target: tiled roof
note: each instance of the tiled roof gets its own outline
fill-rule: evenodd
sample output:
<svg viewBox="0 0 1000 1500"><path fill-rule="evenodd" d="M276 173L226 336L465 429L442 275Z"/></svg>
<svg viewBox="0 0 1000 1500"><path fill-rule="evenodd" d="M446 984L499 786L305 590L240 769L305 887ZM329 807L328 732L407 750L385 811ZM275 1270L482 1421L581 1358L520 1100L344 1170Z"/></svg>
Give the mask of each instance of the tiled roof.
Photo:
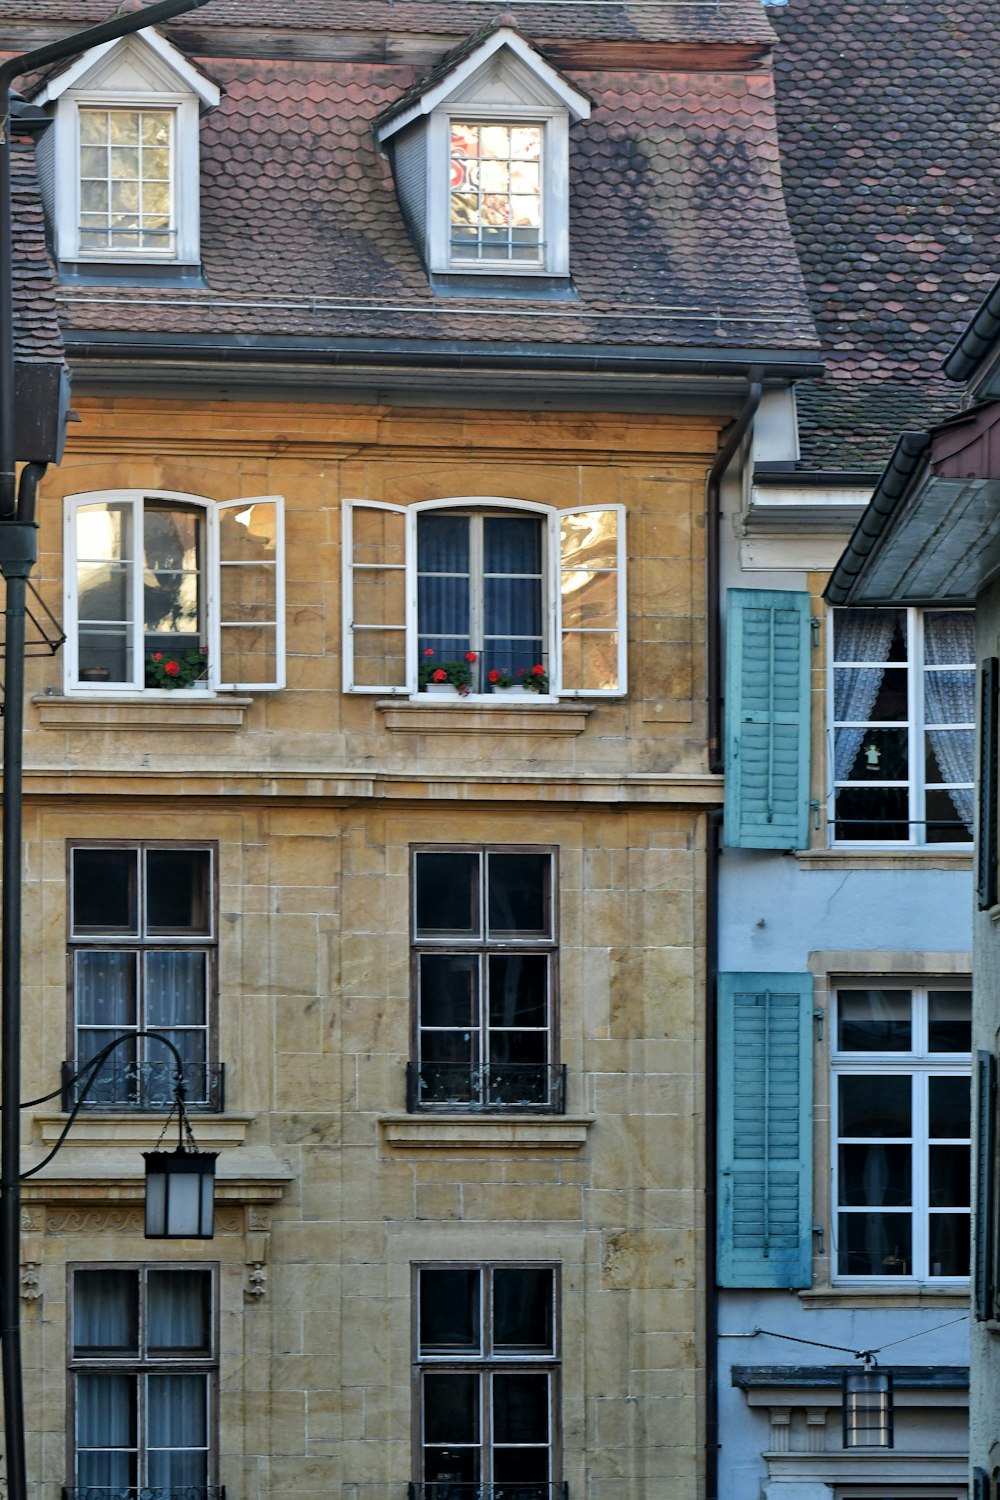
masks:
<svg viewBox="0 0 1000 1500"><path fill-rule="evenodd" d="M226 29L244 27L321 32L354 30L401 34L445 34L459 40L504 12L512 16L517 27L538 39L550 37L604 40L683 42L746 42L770 40L772 33L759 0L574 0L560 0L547 4L542 0L216 0L192 16L180 17L167 31ZM4 22L80 26L104 21L114 10L113 0L3 0Z"/></svg>
<svg viewBox="0 0 1000 1500"><path fill-rule="evenodd" d="M1000 262L998 161L1000 157L1000 39L995 0L793 0L768 12L779 37L775 60L785 193L828 368L824 387L800 392L803 450L831 467L882 467L902 427L930 423L954 409L955 393L941 377L941 362L995 278Z"/></svg>
<svg viewBox="0 0 1000 1500"><path fill-rule="evenodd" d="M62 340L56 310L55 286L45 240L43 215L35 172L34 147L21 143L15 138L11 155L13 223L14 307L15 357L19 363L63 364Z"/></svg>
<svg viewBox="0 0 1000 1500"><path fill-rule="evenodd" d="M814 338L781 196L771 74L766 70L661 73L641 70L570 73L571 82L595 102L591 119L571 131L570 267L580 300L566 303L433 296L404 225L388 163L375 149L371 123L415 81L417 69L391 64L255 61L211 58L206 65L224 89L222 104L202 120L202 252L209 290L65 287L60 295L67 328L174 333L284 335L578 344L812 349Z"/></svg>

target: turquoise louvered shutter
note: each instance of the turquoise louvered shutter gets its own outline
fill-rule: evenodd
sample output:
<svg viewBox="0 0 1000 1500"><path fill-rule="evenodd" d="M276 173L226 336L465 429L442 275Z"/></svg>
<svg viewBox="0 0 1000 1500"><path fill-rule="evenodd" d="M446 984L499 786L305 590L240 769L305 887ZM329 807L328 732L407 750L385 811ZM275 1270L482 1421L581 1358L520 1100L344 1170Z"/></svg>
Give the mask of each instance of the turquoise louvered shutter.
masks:
<svg viewBox="0 0 1000 1500"><path fill-rule="evenodd" d="M812 1180L812 977L806 973L723 974L719 974L718 1282L725 1287L805 1287L811 1284Z"/></svg>
<svg viewBox="0 0 1000 1500"><path fill-rule="evenodd" d="M789 849L806 847L808 840L809 780L810 600L807 593L734 589L728 591L727 617L726 752L724 843L731 847Z"/></svg>

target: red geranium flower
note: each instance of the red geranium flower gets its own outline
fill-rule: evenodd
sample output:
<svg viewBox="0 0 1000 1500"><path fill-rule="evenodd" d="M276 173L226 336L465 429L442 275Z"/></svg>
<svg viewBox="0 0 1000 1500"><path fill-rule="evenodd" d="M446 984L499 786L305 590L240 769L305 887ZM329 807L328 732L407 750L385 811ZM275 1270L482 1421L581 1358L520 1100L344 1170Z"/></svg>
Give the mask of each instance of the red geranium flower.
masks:
<svg viewBox="0 0 1000 1500"><path fill-rule="evenodd" d="M165 663L163 669L166 674L173 677L179 674L180 670L179 664L175 661L171 660Z"/></svg>
<svg viewBox="0 0 1000 1500"><path fill-rule="evenodd" d="M423 655L426 657L431 657L435 654L432 648L425 648Z"/></svg>
<svg viewBox="0 0 1000 1500"><path fill-rule="evenodd" d="M544 666L540 664L535 664L531 670L533 676L541 676L545 675L545 670Z"/></svg>
<svg viewBox="0 0 1000 1500"><path fill-rule="evenodd" d="M437 668L432 675L432 680L436 683L447 682L447 674L443 668Z"/></svg>
<svg viewBox="0 0 1000 1500"><path fill-rule="evenodd" d="M491 669L488 674L488 679L490 683L496 683L500 677L500 672L496 669Z"/></svg>
<svg viewBox="0 0 1000 1500"><path fill-rule="evenodd" d="M153 653L153 660L158 662L162 660L162 653Z"/></svg>
<svg viewBox="0 0 1000 1500"><path fill-rule="evenodd" d="M520 667L517 671L517 675L521 677L525 676L525 669Z"/></svg>
<svg viewBox="0 0 1000 1500"><path fill-rule="evenodd" d="M465 660L470 663L477 661L477 653L473 651L467 651L465 654Z"/></svg>

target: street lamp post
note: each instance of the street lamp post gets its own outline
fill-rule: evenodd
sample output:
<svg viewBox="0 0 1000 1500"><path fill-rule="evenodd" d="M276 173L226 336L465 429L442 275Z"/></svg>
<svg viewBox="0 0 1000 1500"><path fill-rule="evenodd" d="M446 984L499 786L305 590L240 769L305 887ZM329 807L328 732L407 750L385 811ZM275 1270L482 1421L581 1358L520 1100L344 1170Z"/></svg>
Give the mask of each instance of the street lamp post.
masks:
<svg viewBox="0 0 1000 1500"><path fill-rule="evenodd" d="M0 66L0 567L6 583L5 709L2 814L2 972L0 978L0 1360L2 1366L7 1490L9 1500L27 1500L19 1297L20 1227L20 1125L22 786L25 593L35 555L34 497L44 466L30 463L16 485L17 462L11 156L11 88L15 77L82 54L94 47L200 8L209 0L164 0L9 59Z"/></svg>

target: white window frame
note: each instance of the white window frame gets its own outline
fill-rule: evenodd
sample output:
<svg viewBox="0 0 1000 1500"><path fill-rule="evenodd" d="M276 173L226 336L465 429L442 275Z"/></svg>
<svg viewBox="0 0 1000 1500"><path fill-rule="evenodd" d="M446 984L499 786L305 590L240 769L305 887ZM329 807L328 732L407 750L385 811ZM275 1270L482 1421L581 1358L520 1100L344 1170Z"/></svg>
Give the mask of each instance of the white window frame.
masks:
<svg viewBox="0 0 1000 1500"><path fill-rule="evenodd" d="M467 275L569 276L568 198L568 117L565 109L537 106L489 106L471 101L433 111L429 120L429 263L431 272ZM450 202L450 137L452 120L464 123L536 126L542 127L541 167L541 228L539 257L536 261L499 259L477 261L452 258L451 245Z"/></svg>
<svg viewBox="0 0 1000 1500"><path fill-rule="evenodd" d="M907 761L909 774L907 783L887 783L907 787L910 836L907 840L845 839L836 837L836 797L838 786L862 784L858 783L838 783L835 778L834 681L835 666L834 621L837 609L831 610L829 615L827 667L827 740L828 788L827 814L830 845L840 849L903 849L920 848L935 851L957 850L972 853L973 837L962 841L926 841L926 787L923 676L924 666L924 613L971 613L963 610L895 606L892 612L906 615L907 645L907 720L905 726L899 721L877 727L906 727L908 732ZM975 666L974 650L969 666Z"/></svg>
<svg viewBox="0 0 1000 1500"><path fill-rule="evenodd" d="M154 489L116 489L67 495L64 504L64 689L67 695L135 695L180 701L213 693L277 691L285 687L285 614L284 503L282 495L259 495L221 502L189 493ZM103 504L120 504L133 506L135 559L142 557L142 507L146 501L174 502L203 511L205 519L204 593L208 662L206 685L166 690L145 687L143 636L142 567L133 566L132 607L134 674L131 682L79 683L79 621L77 591L76 515L81 508ZM275 567L275 677L274 681L239 682L222 679L222 628L253 628L222 620L222 568L243 565L220 556L220 516L227 511L240 511L259 504L274 505L276 518Z"/></svg>
<svg viewBox="0 0 1000 1500"><path fill-rule="evenodd" d="M971 1104L972 1054L927 1051L928 992L947 990L971 992L971 983L923 976L921 983L858 974L833 985L830 1031L830 1167L831 1281L834 1286L901 1290L927 1286L946 1290L967 1289L971 1277L931 1276L929 1269L929 1221L931 1214L928 1173L928 1080L933 1077L959 1077L969 1080ZM911 1205L894 1211L911 1215L912 1234L911 1247L913 1274L881 1277L845 1274L838 1270L840 1220L839 1145L869 1139L911 1147ZM840 991L873 988L911 994L911 1049L907 1051L868 1052L838 1049ZM907 1137L841 1137L839 1129L839 1078L848 1076L865 1077L907 1076L911 1078L911 1135ZM937 1144L967 1144L971 1158L973 1145L971 1136L966 1140L934 1138ZM843 1209L861 1216L864 1208Z"/></svg>
<svg viewBox="0 0 1000 1500"><path fill-rule="evenodd" d="M420 515L439 510L462 512L473 510L536 514L545 520L543 545L545 646L548 656L549 694L530 694L515 700L519 709L571 698L623 698L628 690L627 636L628 604L626 509L623 504L571 506L561 509L534 502L495 496L460 496L403 506L362 499L345 499L342 509L342 647L344 692L404 697L426 704L436 701L418 692L418 617L417 524ZM575 688L563 686L563 633L586 633L563 627L561 605L560 521L567 516L613 513L616 517L617 655L617 686L610 688ZM354 678L354 569L367 567L405 572L405 625L388 627L384 630L406 630L406 683L397 686L355 684ZM389 512L404 518L404 564L355 564L353 560L353 515L356 508ZM500 700L497 694L469 693L461 702L497 705Z"/></svg>
<svg viewBox="0 0 1000 1500"><path fill-rule="evenodd" d="M54 145L55 191L52 206L56 254L62 262L92 264L198 265L200 258L199 117L201 109L215 108L221 97L220 90L161 34L149 29L141 34L94 46L45 84L35 100L39 104L55 104ZM83 251L80 246L80 108L133 109L173 112L172 181L172 227L176 232L170 250L111 248ZM146 83L136 85L136 74Z"/></svg>

